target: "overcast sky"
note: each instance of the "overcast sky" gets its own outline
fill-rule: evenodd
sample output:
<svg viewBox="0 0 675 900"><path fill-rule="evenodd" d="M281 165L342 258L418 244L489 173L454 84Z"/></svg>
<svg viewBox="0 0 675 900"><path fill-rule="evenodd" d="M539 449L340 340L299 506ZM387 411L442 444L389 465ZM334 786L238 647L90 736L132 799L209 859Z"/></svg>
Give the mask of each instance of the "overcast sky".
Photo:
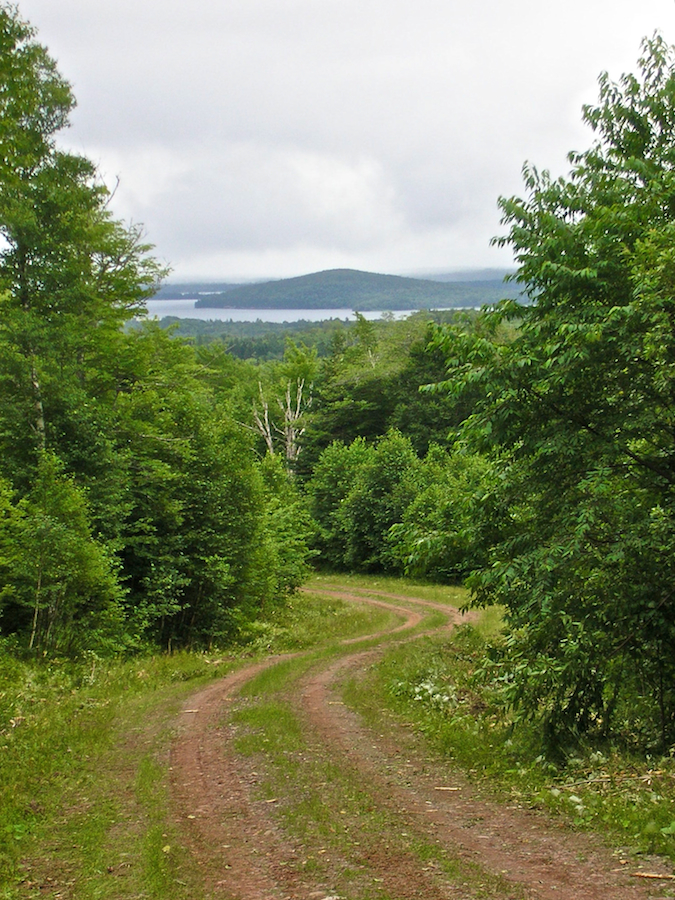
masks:
<svg viewBox="0 0 675 900"><path fill-rule="evenodd" d="M120 179L113 206L119 217L143 223L159 257L173 265L172 281L191 278L231 280L291 276L338 266L401 274L510 264L509 252L489 247L489 238L500 232L497 197L520 192L522 163L528 160L559 175L567 171L566 152L588 147L592 135L581 123L581 105L597 98L597 76L606 69L613 78L635 69L641 38L657 30L675 42L675 0L509 0L189 0L21 0L18 5L73 86L79 104L64 142L95 160L109 185Z"/></svg>

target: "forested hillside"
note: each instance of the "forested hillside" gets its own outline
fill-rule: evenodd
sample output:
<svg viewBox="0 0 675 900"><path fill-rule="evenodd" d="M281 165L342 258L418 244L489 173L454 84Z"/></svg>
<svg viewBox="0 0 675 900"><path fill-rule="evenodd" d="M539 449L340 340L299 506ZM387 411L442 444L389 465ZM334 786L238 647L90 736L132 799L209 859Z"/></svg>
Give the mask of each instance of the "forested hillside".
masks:
<svg viewBox="0 0 675 900"><path fill-rule="evenodd" d="M505 284L501 278L484 280L442 281L379 274L347 269L334 269L286 279L229 287L222 293L209 292L198 299L196 306L201 308L338 309L353 309L361 311L476 307L497 302L505 297L518 297L522 291L512 284Z"/></svg>

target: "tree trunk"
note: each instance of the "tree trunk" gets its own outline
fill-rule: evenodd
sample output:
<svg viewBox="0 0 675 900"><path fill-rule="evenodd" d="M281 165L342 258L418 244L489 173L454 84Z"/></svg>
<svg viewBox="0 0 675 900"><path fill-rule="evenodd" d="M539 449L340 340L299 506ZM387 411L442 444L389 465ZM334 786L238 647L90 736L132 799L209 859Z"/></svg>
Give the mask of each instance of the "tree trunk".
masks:
<svg viewBox="0 0 675 900"><path fill-rule="evenodd" d="M42 560L40 559L39 563L37 583L35 591L35 601L31 635L29 645L29 649L33 649L35 642L39 615L41 586L43 570Z"/></svg>
<svg viewBox="0 0 675 900"><path fill-rule="evenodd" d="M41 451L45 450L46 446L46 439L44 410L39 379L34 358L31 361L31 381L33 390L34 400L35 419L34 426L38 441L38 446Z"/></svg>
<svg viewBox="0 0 675 900"><path fill-rule="evenodd" d="M271 424L269 418L269 405L265 399L263 393L262 385L259 381L259 394L263 412L261 417L255 405L253 407L253 417L256 425L256 429L263 438L270 456L275 456L273 441Z"/></svg>

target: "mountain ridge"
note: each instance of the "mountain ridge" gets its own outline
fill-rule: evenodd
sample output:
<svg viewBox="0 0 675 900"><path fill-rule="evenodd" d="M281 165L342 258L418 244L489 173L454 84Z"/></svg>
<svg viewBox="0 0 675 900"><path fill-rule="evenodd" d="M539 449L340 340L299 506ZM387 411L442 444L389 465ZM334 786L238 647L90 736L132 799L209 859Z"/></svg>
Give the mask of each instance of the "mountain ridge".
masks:
<svg viewBox="0 0 675 900"><path fill-rule="evenodd" d="M473 307L494 303L503 298L516 296L521 292L517 286L504 283L503 278L481 280L445 281L368 272L351 269L331 269L296 277L244 284L193 284L179 287L202 289L197 293L196 308L221 308L312 309L347 308L363 311ZM187 292L178 292L178 297L186 299ZM167 293L160 292L159 296L169 300Z"/></svg>

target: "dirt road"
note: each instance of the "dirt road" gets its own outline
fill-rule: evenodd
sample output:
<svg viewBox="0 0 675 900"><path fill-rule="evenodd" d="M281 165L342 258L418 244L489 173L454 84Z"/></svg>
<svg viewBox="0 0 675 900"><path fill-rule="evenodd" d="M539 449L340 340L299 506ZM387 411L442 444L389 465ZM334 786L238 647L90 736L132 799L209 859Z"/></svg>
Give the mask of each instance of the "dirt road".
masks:
<svg viewBox="0 0 675 900"><path fill-rule="evenodd" d="M444 610L447 628L461 619L455 610L419 599L336 589L333 594L349 601L379 605L396 614L401 622L389 631L346 642L332 654L269 658L241 670L193 695L182 712L171 755L174 808L188 846L202 871L205 896L241 900L369 900L375 898L398 900L468 900L472 898L566 900L632 900L670 896L671 881L638 877L635 862L604 847L598 837L573 833L538 811L485 801L459 772L427 754L411 731L387 718L369 727L341 700L340 685L369 668L386 640L415 639L429 610ZM274 680L274 689L265 696L265 676ZM649 873L668 874L650 864ZM293 674L284 682L284 666Z"/></svg>

